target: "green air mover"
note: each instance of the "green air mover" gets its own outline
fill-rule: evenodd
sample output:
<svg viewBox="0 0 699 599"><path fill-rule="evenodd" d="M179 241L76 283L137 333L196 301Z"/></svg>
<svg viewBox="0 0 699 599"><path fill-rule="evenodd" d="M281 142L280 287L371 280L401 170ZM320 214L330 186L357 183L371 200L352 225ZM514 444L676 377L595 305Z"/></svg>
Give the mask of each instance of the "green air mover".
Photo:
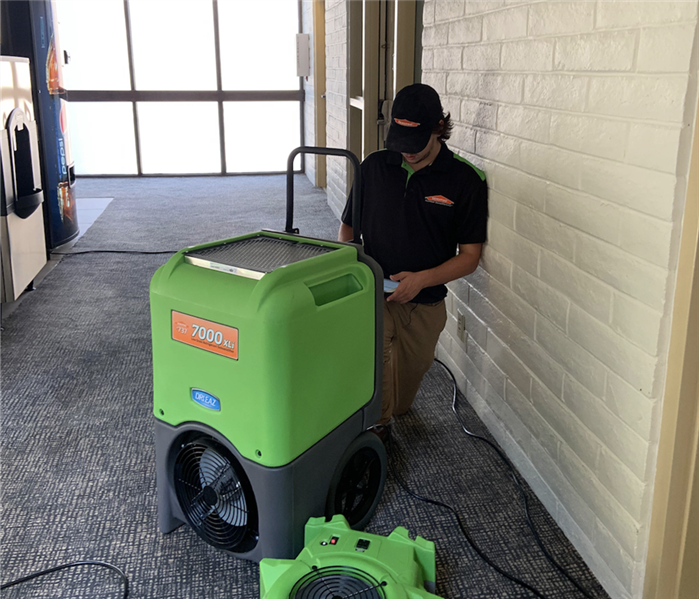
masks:
<svg viewBox="0 0 699 599"><path fill-rule="evenodd" d="M418 536L414 541L410 540L408 530L399 526L387 537L353 531L343 516L336 514L329 523L322 518L311 518L305 528L306 547L295 560L264 559L260 563L260 590L262 599L389 599L435 599L435 552L434 543Z"/></svg>
<svg viewBox="0 0 699 599"><path fill-rule="evenodd" d="M301 237L293 227L293 157L301 152L349 156L355 165L355 190L360 190L358 160L347 151L321 148L299 148L290 154L287 190L287 229L284 233L264 231L181 250L156 272L150 285L159 526L165 534L186 521L207 543L250 560L293 557L303 548L303 527L309 517L343 513L353 527L362 528L376 509L386 477L386 457L383 445L367 428L379 420L381 407L382 270L362 250L355 230L355 243L341 243Z"/></svg>

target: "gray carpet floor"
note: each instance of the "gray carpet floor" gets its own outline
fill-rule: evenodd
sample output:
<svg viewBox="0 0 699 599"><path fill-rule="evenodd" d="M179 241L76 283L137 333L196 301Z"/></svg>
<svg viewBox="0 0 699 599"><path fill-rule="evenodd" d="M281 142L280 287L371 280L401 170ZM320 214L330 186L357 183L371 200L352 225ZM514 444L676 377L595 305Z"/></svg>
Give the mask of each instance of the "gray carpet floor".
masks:
<svg viewBox="0 0 699 599"><path fill-rule="evenodd" d="M151 349L148 295L149 280L168 255L92 253L65 257L3 322L1 427L2 553L0 563L3 583L41 569L76 560L103 560L122 568L130 579L132 599L259 598L258 566L212 548L185 526L165 536L157 529L152 403ZM541 590L547 599L583 597L546 561L525 524L523 508L509 473L489 447L464 435L451 412L451 378L436 364L426 377L413 410L395 422L393 458L395 467L415 492L453 505L477 542L496 564ZM282 230L285 222L285 178L281 176L213 178L79 179L77 197L111 197L115 198L72 251L103 249L165 251L267 228ZM382 501L367 530L384 536L400 525L437 543L437 594L447 598L514 599L534 596L489 568L466 543L449 511L414 500L389 475ZM119 578L109 570L82 567L49 575L3 592L3 598L121 598ZM607 597L572 546L529 490L532 517L547 548L596 599ZM335 239L338 223L325 202L325 194L297 175L295 224L304 235ZM459 396L460 413L474 433L489 434L463 397Z"/></svg>

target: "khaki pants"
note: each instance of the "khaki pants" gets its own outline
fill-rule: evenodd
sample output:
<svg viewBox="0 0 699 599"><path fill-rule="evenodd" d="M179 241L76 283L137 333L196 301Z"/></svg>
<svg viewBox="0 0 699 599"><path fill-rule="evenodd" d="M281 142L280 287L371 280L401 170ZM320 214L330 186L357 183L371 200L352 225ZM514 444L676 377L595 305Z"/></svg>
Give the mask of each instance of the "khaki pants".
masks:
<svg viewBox="0 0 699 599"><path fill-rule="evenodd" d="M393 415L405 414L411 407L424 375L433 363L435 347L447 320L445 303L443 300L434 304L427 304L384 302L383 384L382 391L382 413L379 424L386 424Z"/></svg>

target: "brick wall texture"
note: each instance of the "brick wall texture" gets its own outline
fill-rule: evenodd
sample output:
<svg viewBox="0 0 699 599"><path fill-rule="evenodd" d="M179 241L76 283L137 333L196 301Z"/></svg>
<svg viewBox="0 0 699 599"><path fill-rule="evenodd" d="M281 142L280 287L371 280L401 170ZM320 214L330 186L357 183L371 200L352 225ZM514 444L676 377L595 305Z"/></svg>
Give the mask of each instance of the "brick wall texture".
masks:
<svg viewBox="0 0 699 599"><path fill-rule="evenodd" d="M486 171L490 189L489 239L478 272L449 285L449 322L439 344L439 355L454 370L462 389L613 598L641 598L642 591L680 225L696 106L697 64L697 2L428 0L424 3L422 80L438 89L456 124L450 147ZM457 336L457 314L465 317L466 335ZM344 133L344 122L337 116L336 131Z"/></svg>
<svg viewBox="0 0 699 599"><path fill-rule="evenodd" d="M347 25L348 13L347 0L325 0L326 53L326 147L348 148L348 100L347 93L348 45L348 30ZM345 158L327 157L327 188L328 204L339 217L345 204L348 192L347 166Z"/></svg>

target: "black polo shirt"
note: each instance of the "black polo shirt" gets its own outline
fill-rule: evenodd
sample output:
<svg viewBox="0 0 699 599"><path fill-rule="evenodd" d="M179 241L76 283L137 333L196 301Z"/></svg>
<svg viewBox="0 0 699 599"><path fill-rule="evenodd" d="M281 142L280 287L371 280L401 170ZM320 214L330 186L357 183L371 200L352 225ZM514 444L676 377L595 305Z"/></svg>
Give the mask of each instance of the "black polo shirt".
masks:
<svg viewBox="0 0 699 599"><path fill-rule="evenodd" d="M457 244L485 243L488 212L486 174L450 150L444 144L433 163L415 172L408 163L404 162L400 153L384 150L372 153L361 164L363 201L361 229L365 251L379 263L386 278L403 271L417 272L439 266L456 255ZM432 303L442 300L447 294L446 285L424 288L412 301L419 303ZM343 213L342 222L352 227L352 203L350 195Z"/></svg>

